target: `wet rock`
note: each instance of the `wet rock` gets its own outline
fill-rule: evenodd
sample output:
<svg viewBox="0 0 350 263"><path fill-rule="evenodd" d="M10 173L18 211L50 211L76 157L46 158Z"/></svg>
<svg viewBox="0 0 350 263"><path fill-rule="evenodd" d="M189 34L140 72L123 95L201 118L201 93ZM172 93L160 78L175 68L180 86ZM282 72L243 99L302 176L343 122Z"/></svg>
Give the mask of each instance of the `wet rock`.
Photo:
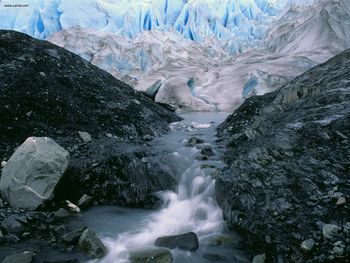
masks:
<svg viewBox="0 0 350 263"><path fill-rule="evenodd" d="M30 137L21 145L11 157L2 171L2 175L0 181L0 189L2 196L12 207L25 208L33 210L37 208L47 200L51 198L56 185L61 178L68 165L69 153L50 138L44 137Z"/></svg>
<svg viewBox="0 0 350 263"><path fill-rule="evenodd" d="M210 244L217 246L232 246L237 247L244 243L243 242L241 238L239 236L235 235L236 236L230 235L221 235L223 236L219 236L210 241Z"/></svg>
<svg viewBox="0 0 350 263"><path fill-rule="evenodd" d="M145 141L152 141L154 139L153 136L152 136L148 134L142 137L144 138L141 138Z"/></svg>
<svg viewBox="0 0 350 263"><path fill-rule="evenodd" d="M325 224L322 229L323 236L326 238L333 238L339 234L341 230L341 228L339 226L331 224Z"/></svg>
<svg viewBox="0 0 350 263"><path fill-rule="evenodd" d="M82 234L79 239L78 243L78 247L83 251L93 258L100 258L106 255L107 251L107 249L100 239L97 236L94 232L88 229L86 229Z"/></svg>
<svg viewBox="0 0 350 263"><path fill-rule="evenodd" d="M204 146L201 150L201 154L208 157L211 156L215 155L214 154L214 152L211 147L212 146L206 145L208 146Z"/></svg>
<svg viewBox="0 0 350 263"><path fill-rule="evenodd" d="M160 247L164 247L172 249L177 248L184 250L188 250L193 251L197 250L199 245L198 240L198 238L196 234L192 232L184 234L171 236L166 236L158 238L155 242L155 245Z"/></svg>
<svg viewBox="0 0 350 263"><path fill-rule="evenodd" d="M252 263L265 263L266 261L266 255L265 253L263 254L257 255L253 258Z"/></svg>
<svg viewBox="0 0 350 263"><path fill-rule="evenodd" d="M13 214L14 215L10 215L1 223L1 227L2 227L9 233L15 233L15 234L23 232L25 228L23 224L25 221L26 223L26 218Z"/></svg>
<svg viewBox="0 0 350 263"><path fill-rule="evenodd" d="M198 144L201 144L205 142L201 139L196 137L191 137L186 144L187 147L194 147Z"/></svg>
<svg viewBox="0 0 350 263"><path fill-rule="evenodd" d="M140 251L132 252L130 255L130 262L133 263L172 263L173 259L172 255L170 251L166 249L159 248L157 249L152 249Z"/></svg>
<svg viewBox="0 0 350 263"><path fill-rule="evenodd" d="M92 201L92 198L88 195L84 194L79 200L78 202L78 206L83 208L85 207L89 207L87 206L91 205Z"/></svg>
<svg viewBox="0 0 350 263"><path fill-rule="evenodd" d="M78 133L81 139L84 143L87 143L92 142L92 138L90 134L88 132L84 132L80 131Z"/></svg>
<svg viewBox="0 0 350 263"><path fill-rule="evenodd" d="M31 252L26 251L18 254L11 255L5 258L2 262L3 263L31 263L35 254Z"/></svg>
<svg viewBox="0 0 350 263"><path fill-rule="evenodd" d="M308 239L302 242L300 246L300 248L306 252L307 252L311 251L314 247L315 245L315 241L311 238L312 239Z"/></svg>
<svg viewBox="0 0 350 263"><path fill-rule="evenodd" d="M64 242L69 245L73 245L78 243L79 239L84 231L85 229L85 227L81 227L83 228L80 228L64 233L62 237L63 242Z"/></svg>

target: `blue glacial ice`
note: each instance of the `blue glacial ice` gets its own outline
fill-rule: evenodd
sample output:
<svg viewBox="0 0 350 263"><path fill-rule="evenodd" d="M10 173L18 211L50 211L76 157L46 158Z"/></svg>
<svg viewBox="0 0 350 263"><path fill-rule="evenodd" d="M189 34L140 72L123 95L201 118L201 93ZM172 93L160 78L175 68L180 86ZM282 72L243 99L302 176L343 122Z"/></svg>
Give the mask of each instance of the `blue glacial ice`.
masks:
<svg viewBox="0 0 350 263"><path fill-rule="evenodd" d="M279 14L287 4L301 0L73 0L26 0L30 7L5 7L9 4L13 5L24 2L20 0L5 0L0 3L0 29L11 29L26 33L37 38L46 39L56 32L76 26L89 29L101 30L121 34L132 38L144 31L155 30L166 31L173 28L189 39L199 42L205 41L209 38L216 37L230 50L234 52L239 51L246 44L261 39L271 18Z"/></svg>

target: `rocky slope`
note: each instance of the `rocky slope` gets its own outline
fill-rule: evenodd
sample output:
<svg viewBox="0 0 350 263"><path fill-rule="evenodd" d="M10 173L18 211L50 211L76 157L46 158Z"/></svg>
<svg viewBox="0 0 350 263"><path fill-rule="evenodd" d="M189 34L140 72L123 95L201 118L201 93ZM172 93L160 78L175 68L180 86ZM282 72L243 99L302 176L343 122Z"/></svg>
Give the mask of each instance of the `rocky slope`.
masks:
<svg viewBox="0 0 350 263"><path fill-rule="evenodd" d="M350 254L350 176L349 148L350 143L350 49L299 76L277 91L261 96L255 96L248 99L220 126L218 132L220 137L228 146L226 157L228 166L218 178L216 184L217 201L223 209L225 218L232 227L237 228L250 236L256 247L260 247L262 253L267 253L267 262L349 262Z"/></svg>
<svg viewBox="0 0 350 263"><path fill-rule="evenodd" d="M101 70L77 56L48 42L36 40L26 35L12 31L0 31L0 55L1 59L0 72L0 98L1 102L0 113L0 156L2 160L7 160L18 145L31 136L47 136L52 138L70 153L71 159L68 168L62 181L63 187L57 187L56 198L69 199L76 202L84 193L88 193L99 202L108 202L132 205L143 205L154 202L149 199L153 191L171 188L174 184L174 178L156 165L152 166L141 161L146 151L143 138L149 139L169 131L168 124L180 118L118 80L105 71ZM82 138L78 131L89 133L92 138ZM120 191L109 191L110 187ZM132 150L124 151L127 147Z"/></svg>

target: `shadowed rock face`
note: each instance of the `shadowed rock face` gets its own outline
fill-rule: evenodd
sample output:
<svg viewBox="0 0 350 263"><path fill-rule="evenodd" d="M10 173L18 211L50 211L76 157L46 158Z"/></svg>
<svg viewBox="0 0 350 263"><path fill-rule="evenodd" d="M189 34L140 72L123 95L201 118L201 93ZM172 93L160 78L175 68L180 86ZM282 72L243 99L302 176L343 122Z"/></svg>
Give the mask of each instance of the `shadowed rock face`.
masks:
<svg viewBox="0 0 350 263"><path fill-rule="evenodd" d="M86 193L92 196L94 201L118 203L120 205L135 205L142 206L153 201L147 198L155 191L169 189L175 185L175 179L160 167L141 162L141 158L145 155L146 148L141 146L134 148L134 144L144 143L140 138L160 135L169 131L168 123L180 120L180 118L112 76L108 73L94 66L78 56L48 42L37 40L19 32L0 30L0 117L0 159L8 159L15 149L19 145L28 137L50 137L69 152L71 157L68 169L56 189L55 196L58 201L67 200L78 201L81 196ZM83 144L81 135L89 138ZM125 149L129 149L126 154Z"/></svg>
<svg viewBox="0 0 350 263"><path fill-rule="evenodd" d="M350 126L350 49L325 63L310 70L275 92L247 99L241 107L228 117L218 130L219 135L228 145L226 156L228 166L218 178L216 184L216 194L219 205L223 208L225 217L231 226L242 230L253 238L257 247L261 247L272 258L284 258L285 262L323 262L330 256L343 263L349 256L349 248L345 249L339 254L330 251L338 251L334 244L338 241L344 241L349 234L350 218L349 207L341 197L349 201L350 187L350 164L349 160ZM345 228L332 238L323 235L322 230L325 224L331 224ZM316 247L312 246L311 251L306 252L301 243L312 237L317 243Z"/></svg>

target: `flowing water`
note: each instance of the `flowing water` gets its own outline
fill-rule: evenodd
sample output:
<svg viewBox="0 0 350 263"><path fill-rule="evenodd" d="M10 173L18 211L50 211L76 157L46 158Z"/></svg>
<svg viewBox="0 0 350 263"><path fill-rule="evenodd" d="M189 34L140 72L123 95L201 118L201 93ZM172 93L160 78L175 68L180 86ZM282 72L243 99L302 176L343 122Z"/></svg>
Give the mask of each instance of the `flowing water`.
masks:
<svg viewBox="0 0 350 263"><path fill-rule="evenodd" d="M152 144L155 156L159 155L159 161L170 168L178 178L178 187L176 192L169 191L158 193L163 201L163 207L158 210L128 209L116 207L104 207L94 208L88 211L83 215L83 219L87 225L97 232L109 249L109 254L103 259L97 262L106 263L121 263L128 262L129 252L152 248L155 240L160 236L179 234L193 231L198 235L200 246L197 252L187 252L176 249L172 251L175 263L231 262L247 262L243 253L231 246L217 246L216 239L228 234L237 246L239 238L226 230L222 216L222 212L215 200L215 174L217 170L223 168L224 164L220 160L220 150L215 144L216 126L222 122L227 115L223 113L192 113L182 115L183 121L171 124L172 132L165 136L155 139ZM206 160L202 160L201 148L208 144L214 151L215 155ZM186 143L193 136L201 139L205 142L192 147L186 147Z"/></svg>

